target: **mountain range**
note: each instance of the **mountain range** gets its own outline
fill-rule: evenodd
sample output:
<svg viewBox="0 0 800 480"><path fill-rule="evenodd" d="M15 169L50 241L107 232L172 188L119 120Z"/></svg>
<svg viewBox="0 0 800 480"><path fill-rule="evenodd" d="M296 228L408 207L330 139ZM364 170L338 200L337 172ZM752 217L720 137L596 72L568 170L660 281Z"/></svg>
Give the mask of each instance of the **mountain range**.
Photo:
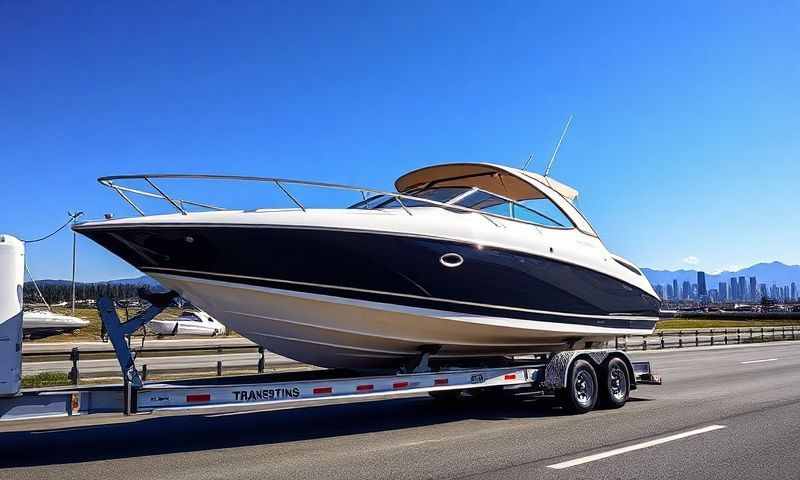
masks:
<svg viewBox="0 0 800 480"><path fill-rule="evenodd" d="M116 285L146 286L153 287L160 287L159 283L147 275L143 275L139 277L113 280L98 282L78 282L79 284L88 283L92 283ZM64 285L71 285L71 280L63 280L45 279L43 280L37 280L36 283L40 286L44 286L55 285L59 286Z"/></svg>
<svg viewBox="0 0 800 480"><path fill-rule="evenodd" d="M748 278L754 275L759 283L765 283L768 287L773 284L780 286L788 285L792 282L800 284L800 265L787 265L776 261L769 263L759 263L737 271L724 271L713 275L706 272L706 284L709 289L716 288L719 282L729 282L730 278L743 276ZM662 285L671 284L674 278L680 285L684 280L693 283L697 283L697 270L678 270L674 271L643 268L641 269L652 285Z"/></svg>

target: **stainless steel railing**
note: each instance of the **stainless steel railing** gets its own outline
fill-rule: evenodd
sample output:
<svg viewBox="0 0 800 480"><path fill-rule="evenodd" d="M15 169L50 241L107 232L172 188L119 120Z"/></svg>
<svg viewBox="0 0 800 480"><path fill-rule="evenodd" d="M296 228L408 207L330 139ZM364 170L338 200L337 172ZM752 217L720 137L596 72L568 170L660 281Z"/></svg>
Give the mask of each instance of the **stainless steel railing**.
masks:
<svg viewBox="0 0 800 480"><path fill-rule="evenodd" d="M509 220L545 228L563 228L539 224L510 216L506 216L449 203L444 203L417 196L394 192L387 192L366 187L320 182L270 177L196 174L137 174L129 175L106 176L98 178L99 183L113 190L140 215L146 216L145 212L131 198L130 194L159 199L166 201L180 214L187 215L186 205L212 210L221 211L232 209L174 197L169 195L153 181L157 179L181 179L235 181L247 181L273 184L293 203L304 212L308 209L286 186L291 185L360 192L362 199L366 199L368 194L393 198L408 215L414 215L404 200L417 202L451 211L455 210L478 214L497 227L503 226L494 219ZM122 185L121 181L144 180L154 191L147 191ZM543 215L527 206L509 198L492 193L496 197L505 201L511 205Z"/></svg>

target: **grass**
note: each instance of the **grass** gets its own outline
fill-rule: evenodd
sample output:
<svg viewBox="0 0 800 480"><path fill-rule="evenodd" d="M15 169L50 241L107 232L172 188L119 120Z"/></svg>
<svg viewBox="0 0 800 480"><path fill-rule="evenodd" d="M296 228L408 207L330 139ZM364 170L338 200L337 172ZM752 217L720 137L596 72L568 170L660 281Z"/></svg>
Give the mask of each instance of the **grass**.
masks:
<svg viewBox="0 0 800 480"><path fill-rule="evenodd" d="M67 373L59 372L44 372L37 374L23 377L22 382L22 388L40 388L44 387L68 385L71 383Z"/></svg>
<svg viewBox="0 0 800 480"><path fill-rule="evenodd" d="M657 322L657 330L670 329L687 329L720 328L740 328L800 325L800 320L785 320L775 319L765 320L753 319L731 320L699 319L669 319Z"/></svg>

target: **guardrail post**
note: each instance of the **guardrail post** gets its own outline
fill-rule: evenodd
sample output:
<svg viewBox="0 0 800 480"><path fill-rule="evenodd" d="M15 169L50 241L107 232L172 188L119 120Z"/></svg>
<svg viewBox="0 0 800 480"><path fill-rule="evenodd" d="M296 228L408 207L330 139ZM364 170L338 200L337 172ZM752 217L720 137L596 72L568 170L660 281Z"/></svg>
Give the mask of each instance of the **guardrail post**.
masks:
<svg viewBox="0 0 800 480"><path fill-rule="evenodd" d="M664 334L663 332L659 332L660 340L660 348L663 349L665 348Z"/></svg>
<svg viewBox="0 0 800 480"><path fill-rule="evenodd" d="M628 335L625 335L624 340L623 351L627 351L628 337Z"/></svg>
<svg viewBox="0 0 800 480"><path fill-rule="evenodd" d="M741 342L741 335L740 328L737 328L737 344L740 344Z"/></svg>
<svg viewBox="0 0 800 480"><path fill-rule="evenodd" d="M79 385L79 377L80 377L78 364L80 356L79 349L78 347L73 347L70 354L70 359L72 362L72 367L70 372L69 377L73 385Z"/></svg>
<svg viewBox="0 0 800 480"><path fill-rule="evenodd" d="M263 373L265 368L265 355L263 346L259 346L258 351L259 355L258 368L258 373Z"/></svg>
<svg viewBox="0 0 800 480"><path fill-rule="evenodd" d="M761 333L761 341L762 343L765 342L764 329L764 327L760 327Z"/></svg>
<svg viewBox="0 0 800 480"><path fill-rule="evenodd" d="M791 329L792 340L795 340L795 325L793 325L792 324Z"/></svg>
<svg viewBox="0 0 800 480"><path fill-rule="evenodd" d="M220 360L221 361L217 361L217 376L222 376L222 361Z"/></svg>
<svg viewBox="0 0 800 480"><path fill-rule="evenodd" d="M619 350L619 337L617 336L615 336L615 350Z"/></svg>
<svg viewBox="0 0 800 480"><path fill-rule="evenodd" d="M647 341L646 337L643 337L642 350L645 351L647 350Z"/></svg>
<svg viewBox="0 0 800 480"><path fill-rule="evenodd" d="M750 343L753 343L753 328L751 327L748 328L749 332L749 339Z"/></svg>
<svg viewBox="0 0 800 480"><path fill-rule="evenodd" d="M782 328L782 332L781 339L784 340L785 340L785 326L780 327Z"/></svg>
<svg viewBox="0 0 800 480"><path fill-rule="evenodd" d="M713 329L710 329L710 334L711 338L710 341L710 345L713 346L714 344L714 334Z"/></svg>
<svg viewBox="0 0 800 480"><path fill-rule="evenodd" d="M141 376L143 381L146 381L148 375L147 364L144 364L142 367L141 372Z"/></svg>
<svg viewBox="0 0 800 480"><path fill-rule="evenodd" d="M699 347L699 330L695 330L695 346L698 347Z"/></svg>
<svg viewBox="0 0 800 480"><path fill-rule="evenodd" d="M678 348L682 348L682 332L680 329L678 335L679 336L678 343Z"/></svg>
<svg viewBox="0 0 800 480"><path fill-rule="evenodd" d="M728 343L728 330L726 327L724 330L724 344L727 345Z"/></svg>

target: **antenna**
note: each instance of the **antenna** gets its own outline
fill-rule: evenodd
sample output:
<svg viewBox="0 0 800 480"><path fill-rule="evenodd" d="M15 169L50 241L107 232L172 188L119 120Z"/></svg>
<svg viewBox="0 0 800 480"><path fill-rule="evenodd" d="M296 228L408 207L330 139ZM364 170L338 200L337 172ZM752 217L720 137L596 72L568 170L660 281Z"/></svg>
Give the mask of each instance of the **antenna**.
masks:
<svg viewBox="0 0 800 480"><path fill-rule="evenodd" d="M544 175L546 178L549 174L549 172L555 160L557 154L569 128L573 119L573 115L571 114L568 119L563 130L560 138L557 144L549 162L545 170Z"/></svg>
<svg viewBox="0 0 800 480"><path fill-rule="evenodd" d="M533 153L531 153L528 158L524 164L522 169L523 171L528 169L529 166L533 159Z"/></svg>

